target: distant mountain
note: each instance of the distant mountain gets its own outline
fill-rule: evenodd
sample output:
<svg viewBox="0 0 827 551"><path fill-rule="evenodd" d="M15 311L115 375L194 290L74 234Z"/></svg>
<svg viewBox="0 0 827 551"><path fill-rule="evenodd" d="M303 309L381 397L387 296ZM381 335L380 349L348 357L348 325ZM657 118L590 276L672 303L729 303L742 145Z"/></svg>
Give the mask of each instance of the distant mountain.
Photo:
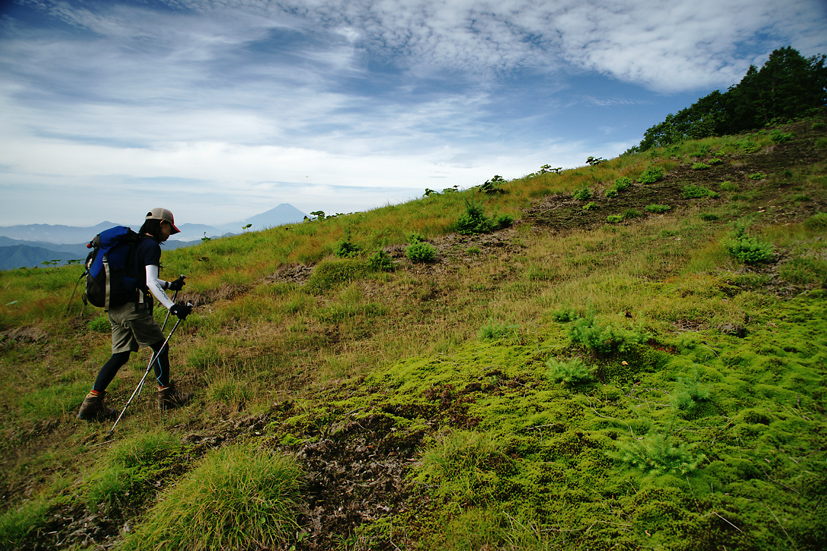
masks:
<svg viewBox="0 0 827 551"><path fill-rule="evenodd" d="M270 210L253 216L245 220L218 225L193 224L185 223L177 225L181 231L170 240L198 242L204 236L212 238L242 233L246 225L251 224L250 230L261 230L286 224L300 223L307 215L289 204L282 204ZM4 237L27 242L26 245L55 249L54 245L87 243L99 232L120 224L107 221L91 227L76 227L61 225L35 224L12 226L0 226L0 239ZM131 226L136 232L139 227ZM8 245L0 242L0 246Z"/></svg>
<svg viewBox="0 0 827 551"><path fill-rule="evenodd" d="M12 246L0 246L0 270L5 270L21 268L31 268L42 266L44 262L48 262L59 260L59 265L65 265L70 260L78 259L82 260L86 258L86 253L79 255L73 252L50 250L42 247L25 245L16 245Z"/></svg>
<svg viewBox="0 0 827 551"><path fill-rule="evenodd" d="M0 235L8 238L32 242L44 242L52 244L68 244L87 243L96 235L102 231L118 224L106 221L91 227L76 227L61 225L35 224L0 227Z"/></svg>
<svg viewBox="0 0 827 551"><path fill-rule="evenodd" d="M288 224L300 223L307 215L289 204L280 204L279 206L260 214L254 216L236 224L234 228L227 230L236 233L248 224L252 224L250 230L261 230Z"/></svg>
<svg viewBox="0 0 827 551"><path fill-rule="evenodd" d="M60 225L36 224L0 227L0 270L14 269L24 267L33 268L55 260L60 260L59 265L64 265L70 260L85 259L88 253L86 245L95 235L118 224L106 221L91 227L76 227ZM306 215L289 204L281 204L275 208L242 221L216 226L200 224L183 224L177 225L181 231L163 245L165 249L170 250L199 244L204 236L214 238L241 233L245 231L261 230L286 224L300 223ZM252 226L247 230L243 230L248 224Z"/></svg>
<svg viewBox="0 0 827 551"><path fill-rule="evenodd" d="M169 240L199 240L204 237L208 237L213 238L221 236L228 232L212 226L201 224L192 224L187 223L183 224L177 224L177 227L181 230L179 234L172 236ZM239 226L233 233L240 233L241 226Z"/></svg>

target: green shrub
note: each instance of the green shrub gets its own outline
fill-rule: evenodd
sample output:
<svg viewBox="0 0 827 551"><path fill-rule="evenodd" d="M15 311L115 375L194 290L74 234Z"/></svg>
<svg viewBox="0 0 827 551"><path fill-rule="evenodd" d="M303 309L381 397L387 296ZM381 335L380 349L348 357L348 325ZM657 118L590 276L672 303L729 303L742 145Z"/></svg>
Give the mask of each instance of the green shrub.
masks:
<svg viewBox="0 0 827 551"><path fill-rule="evenodd" d="M437 249L429 243L419 242L408 246L406 249L405 253L408 259L415 263L428 263L433 261L436 257Z"/></svg>
<svg viewBox="0 0 827 551"><path fill-rule="evenodd" d="M569 309L564 309L553 312L552 317L553 320L560 323L567 323L574 320L578 318L577 314L573 310Z"/></svg>
<svg viewBox="0 0 827 551"><path fill-rule="evenodd" d="M489 218L485 216L482 206L474 202L465 200L466 213L460 217L454 225L457 232L463 235L471 235L487 233L508 227L513 224L513 218L508 215L501 215L494 218Z"/></svg>
<svg viewBox="0 0 827 551"><path fill-rule="evenodd" d="M618 190L613 188L611 189L606 190L605 195L608 198L614 198L618 196Z"/></svg>
<svg viewBox="0 0 827 551"><path fill-rule="evenodd" d="M550 380L557 382L562 382L568 385L575 385L587 383L593 381L593 370L588 366L579 358L575 358L565 361L561 361L551 357L546 363L548 369L547 376Z"/></svg>
<svg viewBox="0 0 827 551"><path fill-rule="evenodd" d="M612 223L617 223L622 222L624 218L623 215L615 214L611 215L607 215L607 222Z"/></svg>
<svg viewBox="0 0 827 551"><path fill-rule="evenodd" d="M302 470L295 460L272 451L258 450L249 445L234 445L210 452L197 467L184 476L183 480L171 488L145 516L143 522L123 539L123 550L168 549L188 550L215 549L286 548L289 541L293 539L299 526L297 519L300 513Z"/></svg>
<svg viewBox="0 0 827 551"><path fill-rule="evenodd" d="M747 264L751 264L764 263L772 261L774 257L774 248L772 244L763 242L757 237L747 235L746 227L742 224L736 224L734 235L724 241L724 246L730 255Z"/></svg>
<svg viewBox="0 0 827 551"><path fill-rule="evenodd" d="M708 197L716 198L720 195L715 192L711 191L703 187L691 184L684 186L682 192L682 196L686 199L692 199Z"/></svg>
<svg viewBox="0 0 827 551"><path fill-rule="evenodd" d="M725 181L720 184L720 189L724 191L733 192L738 191L738 188L739 189L737 185L729 181Z"/></svg>
<svg viewBox="0 0 827 551"><path fill-rule="evenodd" d="M648 212L653 213L663 213L671 210L671 206L667 205L654 204L650 204L643 208Z"/></svg>
<svg viewBox="0 0 827 551"><path fill-rule="evenodd" d="M597 322L593 316L576 319L569 327L569 336L573 344L582 345L596 354L604 356L627 350L629 346L643 341L643 336L633 332L616 327L611 324L604 325Z"/></svg>
<svg viewBox="0 0 827 551"><path fill-rule="evenodd" d="M770 137L773 142L778 143L785 143L791 140L795 136L791 133L785 133L778 129L773 129L770 133Z"/></svg>
<svg viewBox="0 0 827 551"><path fill-rule="evenodd" d="M817 121L812 124L811 129L814 130L823 130L827 125L822 121Z"/></svg>
<svg viewBox="0 0 827 551"><path fill-rule="evenodd" d="M650 166L646 168L637 181L643 184L647 184L654 183L663 179L664 175L663 170L659 167Z"/></svg>
<svg viewBox="0 0 827 551"><path fill-rule="evenodd" d="M629 188L633 183L632 179L625 177L621 177L616 179L614 185L614 189L618 192L623 191Z"/></svg>
<svg viewBox="0 0 827 551"><path fill-rule="evenodd" d="M748 178L755 180L762 180L767 178L766 174L762 172L759 172L748 175Z"/></svg>
<svg viewBox="0 0 827 551"><path fill-rule="evenodd" d="M692 165L692 169L695 170L703 170L711 168L711 165L701 162L697 162Z"/></svg>
<svg viewBox="0 0 827 551"><path fill-rule="evenodd" d="M358 256L361 250L359 246L353 243L347 238L337 242L334 249L334 255L339 258L350 258Z"/></svg>
<svg viewBox="0 0 827 551"><path fill-rule="evenodd" d="M626 439L620 442L618 449L606 453L610 457L632 467L638 468L645 473L657 475L670 473L686 475L697 469L700 464L707 459L705 455L701 454L695 457L685 444L673 445L665 434L655 433L657 434L648 434L641 440Z"/></svg>
<svg viewBox="0 0 827 551"><path fill-rule="evenodd" d="M516 334L516 329L520 326L516 325L509 325L493 322L480 328L478 332L478 338L481 340L496 340L506 338L515 334Z"/></svg>
<svg viewBox="0 0 827 551"><path fill-rule="evenodd" d="M597 208L597 206L595 202L591 201L582 207L583 210L591 210Z"/></svg>
<svg viewBox="0 0 827 551"><path fill-rule="evenodd" d="M368 265L371 270L376 271L383 271L387 272L395 270L393 261L384 250L379 250L372 255L368 260Z"/></svg>
<svg viewBox="0 0 827 551"><path fill-rule="evenodd" d="M507 182L503 177L499 175L495 175L491 180L487 180L485 183L478 186L478 191L488 194L494 194L505 193L501 186L503 184ZM449 191L448 189L443 191ZM456 191L455 189L450 191Z"/></svg>
<svg viewBox="0 0 827 551"><path fill-rule="evenodd" d="M641 212L635 209L628 209L623 213L623 218L626 219L637 218L642 216Z"/></svg>
<svg viewBox="0 0 827 551"><path fill-rule="evenodd" d="M494 219L495 225L495 230L503 229L512 226L514 222L514 218L507 214L497 215Z"/></svg>
<svg viewBox="0 0 827 551"><path fill-rule="evenodd" d="M413 244L425 241L425 236L417 232L413 232L406 234L406 239L408 244Z"/></svg>
<svg viewBox="0 0 827 551"><path fill-rule="evenodd" d="M678 378L678 383L674 399L674 404L677 410L685 416L690 417L696 415L703 406L703 404L711 400L711 389L710 385L701 383L697 369L693 369L690 373L688 379Z"/></svg>
<svg viewBox="0 0 827 551"><path fill-rule="evenodd" d="M707 221L714 221L719 219L720 218L717 214L713 213L700 213L699 216L702 220Z"/></svg>
<svg viewBox="0 0 827 551"><path fill-rule="evenodd" d="M573 193L573 197L577 200L582 201L587 201L592 198L593 194L588 188L581 188Z"/></svg>
<svg viewBox="0 0 827 551"><path fill-rule="evenodd" d="M725 161L719 157L713 157L709 162L710 165L718 165L723 163Z"/></svg>

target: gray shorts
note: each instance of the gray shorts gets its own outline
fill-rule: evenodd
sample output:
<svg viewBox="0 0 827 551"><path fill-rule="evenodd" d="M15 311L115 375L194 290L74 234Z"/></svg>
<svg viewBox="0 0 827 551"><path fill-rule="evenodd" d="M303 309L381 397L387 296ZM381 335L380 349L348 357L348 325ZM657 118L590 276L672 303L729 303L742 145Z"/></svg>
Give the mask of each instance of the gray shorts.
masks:
<svg viewBox="0 0 827 551"><path fill-rule="evenodd" d="M152 315L152 302L144 303L131 302L124 305L110 308L109 315L112 331L112 354L127 352L137 352L141 346L149 346L164 342L165 338L158 324Z"/></svg>

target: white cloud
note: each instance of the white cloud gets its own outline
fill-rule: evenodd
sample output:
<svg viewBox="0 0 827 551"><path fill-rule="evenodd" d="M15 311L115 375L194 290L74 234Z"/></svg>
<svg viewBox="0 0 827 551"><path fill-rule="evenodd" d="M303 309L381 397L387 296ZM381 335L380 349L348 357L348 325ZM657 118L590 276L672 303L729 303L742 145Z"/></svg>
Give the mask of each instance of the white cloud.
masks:
<svg viewBox="0 0 827 551"><path fill-rule="evenodd" d="M577 166L589 155L610 156L633 146L616 131L624 124L606 120L596 123L590 143L566 134L581 129L566 120L578 102L600 109L631 109L649 100L569 89L568 74L594 72L662 92L726 87L775 47L800 43L816 50L825 46L823 6L816 0L701 0L664 7L659 0L600 1L474 0L167 0L170 9L158 10L145 3L32 0L25 4L40 9L41 26L8 19L0 39L0 168L0 186L25 185L33 190L81 188L93 195L117 184L128 195L144 186L160 193L172 186L184 205L207 209L225 189L224 210L250 207L290 190L279 202L328 201L330 205L297 206L336 212L341 201L362 201L362 208L408 197L411 190L447 185L473 186L496 174L515 178L546 164ZM3 216L12 216L26 204L18 190L0 208ZM186 198L197 191L203 203Z"/></svg>

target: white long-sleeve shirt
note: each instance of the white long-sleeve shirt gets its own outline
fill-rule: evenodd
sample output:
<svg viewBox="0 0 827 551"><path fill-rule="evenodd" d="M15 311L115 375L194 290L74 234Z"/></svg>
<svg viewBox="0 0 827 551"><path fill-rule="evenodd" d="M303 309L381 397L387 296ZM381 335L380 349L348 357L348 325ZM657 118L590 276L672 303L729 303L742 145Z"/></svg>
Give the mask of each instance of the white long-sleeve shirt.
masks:
<svg viewBox="0 0 827 551"><path fill-rule="evenodd" d="M172 307L174 303L173 302L164 291L169 287L170 283L159 279L158 276L159 267L155 265L146 265L146 283L149 290L152 294L162 305L168 309Z"/></svg>

